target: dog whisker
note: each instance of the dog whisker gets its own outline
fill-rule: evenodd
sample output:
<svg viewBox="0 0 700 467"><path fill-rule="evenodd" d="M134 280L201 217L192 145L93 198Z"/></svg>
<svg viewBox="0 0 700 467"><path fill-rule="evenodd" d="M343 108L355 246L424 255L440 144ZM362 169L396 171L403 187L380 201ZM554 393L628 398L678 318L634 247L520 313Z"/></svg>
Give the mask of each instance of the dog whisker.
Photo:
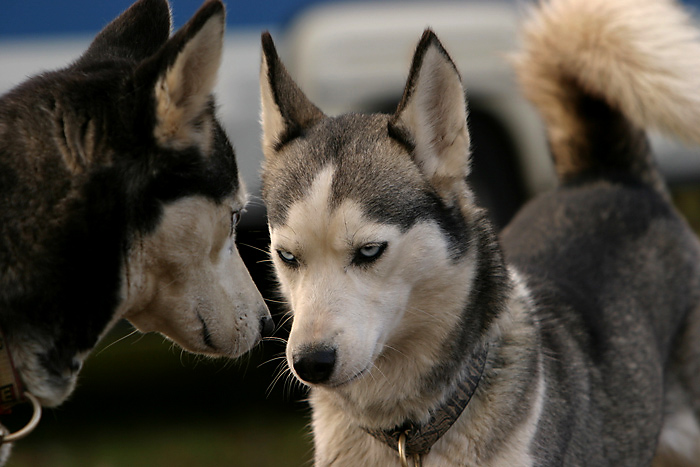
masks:
<svg viewBox="0 0 700 467"><path fill-rule="evenodd" d="M245 206L265 207L264 206L264 202L263 204L262 200L256 199L251 199L253 198L249 199Z"/></svg>
<svg viewBox="0 0 700 467"><path fill-rule="evenodd" d="M291 371L286 364L286 359L279 363L275 371L277 373L268 387L266 391L266 396L268 397L271 395L272 391L277 384L283 377L287 378L291 375ZM283 386L286 386L287 382L286 380Z"/></svg>
<svg viewBox="0 0 700 467"><path fill-rule="evenodd" d="M265 302L267 302L281 304L287 305L288 303L288 301L282 300L277 300L268 298L264 298Z"/></svg>
<svg viewBox="0 0 700 467"><path fill-rule="evenodd" d="M284 360L287 357L282 353L268 359L261 363L256 366L259 368L270 363L277 362Z"/></svg>
<svg viewBox="0 0 700 467"><path fill-rule="evenodd" d="M266 250L246 243L237 243L237 245L243 246L268 254L270 253Z"/></svg>
<svg viewBox="0 0 700 467"><path fill-rule="evenodd" d="M407 313L408 312L415 312L418 314L422 314L428 316L432 316L432 314L425 310L411 306L410 306L406 308Z"/></svg>
<svg viewBox="0 0 700 467"><path fill-rule="evenodd" d="M139 329L134 329L134 330L123 336L110 343L100 350L96 355L99 355L116 344L123 341L128 338L135 335L139 335L140 338L143 335L137 330Z"/></svg>
<svg viewBox="0 0 700 467"><path fill-rule="evenodd" d="M287 390L286 397L291 398L292 393L296 387L300 390L304 390L308 391L308 387L294 376L290 369L289 372L287 382Z"/></svg>
<svg viewBox="0 0 700 467"><path fill-rule="evenodd" d="M269 337L264 337L263 340L264 341L278 342L286 345L288 339L272 336Z"/></svg>
<svg viewBox="0 0 700 467"><path fill-rule="evenodd" d="M385 375L377 365L373 363L372 366L372 370L376 370L383 378L385 381L389 381L388 377ZM374 371L370 371L370 375L376 380L374 373Z"/></svg>
<svg viewBox="0 0 700 467"><path fill-rule="evenodd" d="M286 315L285 316L278 326L278 329L283 329L293 318L294 317L290 314Z"/></svg>
<svg viewBox="0 0 700 467"><path fill-rule="evenodd" d="M407 357L407 355L395 348L387 344L384 344L384 348L386 348L395 352L405 357Z"/></svg>

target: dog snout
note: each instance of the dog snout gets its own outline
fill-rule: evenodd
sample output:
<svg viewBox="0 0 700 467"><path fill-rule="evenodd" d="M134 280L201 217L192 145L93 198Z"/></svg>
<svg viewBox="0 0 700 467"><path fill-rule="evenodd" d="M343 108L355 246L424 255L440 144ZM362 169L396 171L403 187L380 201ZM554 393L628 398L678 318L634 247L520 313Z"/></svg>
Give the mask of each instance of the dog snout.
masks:
<svg viewBox="0 0 700 467"><path fill-rule="evenodd" d="M324 346L313 346L302 350L293 360L294 370L301 379L312 384L319 383L323 383L329 380L334 369L336 361L336 349Z"/></svg>
<svg viewBox="0 0 700 467"><path fill-rule="evenodd" d="M73 373L77 373L81 370L83 365L83 361L80 359L76 357L77 358L73 358L69 366L69 370Z"/></svg>
<svg viewBox="0 0 700 467"><path fill-rule="evenodd" d="M269 316L263 316L260 321L260 333L263 338L267 337L271 337L274 333L275 327L273 319Z"/></svg>

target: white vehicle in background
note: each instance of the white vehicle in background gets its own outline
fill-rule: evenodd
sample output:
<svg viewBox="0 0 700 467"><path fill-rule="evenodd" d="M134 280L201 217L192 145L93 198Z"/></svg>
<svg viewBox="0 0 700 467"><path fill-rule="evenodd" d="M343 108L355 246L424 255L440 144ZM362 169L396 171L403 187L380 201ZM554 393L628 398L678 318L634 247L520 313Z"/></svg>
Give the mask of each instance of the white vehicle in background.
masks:
<svg viewBox="0 0 700 467"><path fill-rule="evenodd" d="M299 9L288 24L229 26L217 94L220 116L235 146L240 169L251 193L259 196L259 170L261 162L259 115L259 93L260 31L269 28L292 75L308 96L328 115L350 112L393 112L403 90L412 52L424 28L431 27L439 36L460 70L468 95L473 146L472 183L482 204L488 207L497 225L502 226L528 197L554 185L554 177L539 116L519 94L507 56L516 47L518 22L524 11L524 3L505 0L481 0L477 1L363 1L316 2L309 7ZM0 94L32 74L66 65L76 59L91 39L92 34L77 36L3 37L0 29ZM670 141L654 137L659 162L670 183L697 183L700 179L700 158L696 151ZM255 197L241 223L241 229L264 231L264 207ZM183 5L194 8L200 1L171 0L176 16ZM308 4L308 0L277 0L276 5ZM238 5L229 4L228 18L236 17ZM124 0L124 9L132 2Z"/></svg>
<svg viewBox="0 0 700 467"><path fill-rule="evenodd" d="M227 2L227 34L223 62L216 90L219 115L235 146L239 168L252 195L260 194L259 172L263 157L260 147L259 100L260 32L270 30L284 62L306 94L328 115L350 112L394 112L403 91L413 51L425 27L433 27L458 66L468 94L474 160L471 181L482 203L488 207L497 225L502 226L527 198L555 184L541 119L520 94L506 56L516 48L518 23L528 0L460 0L435 2L428 0L267 0ZM305 394L294 385L285 384L272 363L285 352L281 343L268 341L259 353L252 354L244 372L231 365L226 372L218 365L199 361L185 372L175 352L160 338L139 337L139 341L111 347L108 352L96 353L95 365L87 361L80 395L53 417L45 417L42 425L54 424L48 442L30 450L33 456L43 452L63 454L68 444L90 459L74 465L95 464L94 449L84 450L87 431L67 428L68 420L83 420L102 442L118 423L126 428L117 438L120 452L123 447L121 434L134 432L142 446L168 446L159 448L173 453L172 443L163 445L163 433L176 433L177 442L191 447L189 434L197 433L197 444L203 436L191 426L172 432L173 412L179 417L191 410L172 411L191 402L199 408L198 416L214 417L212 426L226 426L226 435L208 437L230 441L232 422L245 413L254 413L256 430L260 430L259 414L271 413L291 419L302 418L300 407L290 402L303 399ZM135 0L0 0L0 95L32 75L64 66L77 59L99 29ZM267 229L262 201L254 196L238 230L239 250L272 310L287 311L276 295L269 264ZM677 194L682 192L687 214L700 218L700 156L697 149L655 138L658 161ZM203 0L170 0L176 28L196 10ZM262 445L244 438L252 460L270 446L266 427ZM294 428L292 443L307 450L301 428ZM132 328L124 323L113 336L115 342L131 333ZM104 402L127 397L130 410ZM156 429L142 430L138 425L165 421ZM230 445L227 450L243 449L243 444ZM231 416L224 425L217 423L221 417ZM15 456L27 448L17 445ZM99 420L95 418L95 407L100 407ZM204 391L206 397L189 400ZM43 465L37 460L24 465Z"/></svg>
<svg viewBox="0 0 700 467"><path fill-rule="evenodd" d="M310 99L327 113L393 111L401 97L413 49L425 27L430 27L436 32L457 65L466 88L470 111L473 156L472 183L482 204L489 208L494 221L502 227L527 198L554 185L555 180L541 119L519 93L507 56L517 47L518 24L526 12L523 2L483 0L462 2L344 2L323 4L300 15L278 42L282 44L283 57L294 78ZM654 135L652 141L660 166L670 184L698 183L700 179L700 155L697 148L688 148L679 143Z"/></svg>
<svg viewBox="0 0 700 467"><path fill-rule="evenodd" d="M327 113L394 111L403 91L413 51L424 29L429 26L436 32L457 65L467 90L473 146L472 183L482 204L486 205L497 223L502 226L528 196L551 186L554 180L541 125L535 112L519 94L507 56L515 47L519 13L514 3L502 1L475 2L424 2L328 3L308 11L295 21L281 41L283 57L294 78L310 99Z"/></svg>

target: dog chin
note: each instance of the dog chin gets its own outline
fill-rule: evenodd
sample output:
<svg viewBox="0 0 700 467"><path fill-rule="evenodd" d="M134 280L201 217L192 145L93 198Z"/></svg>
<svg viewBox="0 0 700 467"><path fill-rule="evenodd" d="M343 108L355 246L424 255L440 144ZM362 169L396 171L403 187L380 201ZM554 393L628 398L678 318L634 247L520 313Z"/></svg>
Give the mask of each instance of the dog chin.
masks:
<svg viewBox="0 0 700 467"><path fill-rule="evenodd" d="M27 371L21 372L21 376L28 392L35 396L40 402L42 406L49 407L54 407L60 405L68 398L75 388L78 374L76 372L66 376L55 376L48 374L44 369L37 371Z"/></svg>
<svg viewBox="0 0 700 467"><path fill-rule="evenodd" d="M41 354L43 349L37 342L26 343L21 347L12 346L14 363L18 374L21 379L26 391L35 396L44 407L56 407L65 401L75 389L77 378L87 353L80 353L74 357L72 367L64 368L59 371L45 366L37 355Z"/></svg>
<svg viewBox="0 0 700 467"><path fill-rule="evenodd" d="M198 332L194 332L189 335L181 333L176 329L169 329L170 332L162 332L166 337L187 351L213 358L224 357L234 359L243 355L259 344L262 340L262 336L260 332L254 331L248 328L244 329L227 329L223 331L220 329L211 330L205 325L205 321L200 318L202 326ZM136 327L143 332L145 328Z"/></svg>
<svg viewBox="0 0 700 467"><path fill-rule="evenodd" d="M235 359L244 355L258 345L263 340L259 334L257 337L241 341L243 337L232 339L232 344L220 345L213 347L203 342L198 341L194 342L175 339L168 336L167 337L186 351L212 358L219 358L223 357L231 359Z"/></svg>

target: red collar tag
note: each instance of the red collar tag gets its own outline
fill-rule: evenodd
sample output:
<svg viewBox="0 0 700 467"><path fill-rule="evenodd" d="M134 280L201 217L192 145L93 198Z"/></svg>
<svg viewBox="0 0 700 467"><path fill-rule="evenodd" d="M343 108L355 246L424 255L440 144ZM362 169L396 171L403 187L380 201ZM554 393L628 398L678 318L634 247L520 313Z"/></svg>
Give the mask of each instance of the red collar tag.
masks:
<svg viewBox="0 0 700 467"><path fill-rule="evenodd" d="M8 345L2 330L0 328L0 414L9 413L14 405L25 401L23 387L20 379L15 369Z"/></svg>

